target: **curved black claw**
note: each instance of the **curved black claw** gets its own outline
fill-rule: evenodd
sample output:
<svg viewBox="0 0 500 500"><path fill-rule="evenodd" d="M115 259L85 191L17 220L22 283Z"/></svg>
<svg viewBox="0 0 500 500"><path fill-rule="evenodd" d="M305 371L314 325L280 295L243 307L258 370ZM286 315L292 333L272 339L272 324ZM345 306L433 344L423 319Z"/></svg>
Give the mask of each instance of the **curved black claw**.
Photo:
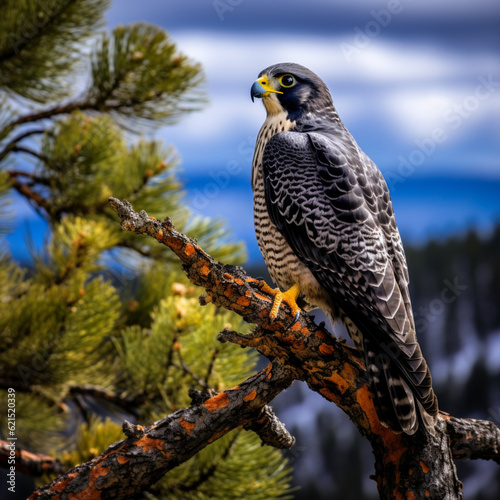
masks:
<svg viewBox="0 0 500 500"><path fill-rule="evenodd" d="M301 312L300 310L296 312L294 319L294 323L298 322L298 321L300 317Z"/></svg>

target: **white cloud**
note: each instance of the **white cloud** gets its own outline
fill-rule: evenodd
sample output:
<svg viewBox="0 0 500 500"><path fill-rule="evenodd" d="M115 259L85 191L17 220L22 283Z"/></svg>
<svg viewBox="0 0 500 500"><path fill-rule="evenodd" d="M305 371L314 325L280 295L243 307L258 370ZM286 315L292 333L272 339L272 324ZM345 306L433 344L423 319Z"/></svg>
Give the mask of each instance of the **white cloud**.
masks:
<svg viewBox="0 0 500 500"><path fill-rule="evenodd" d="M348 36L288 36L263 33L241 35L230 32L221 33L196 31L180 31L171 33L183 52L202 62L210 81L214 83L224 82L231 84L239 79L256 77L257 73L266 66L280 62L292 61L307 66L319 74L325 81L393 85L397 83L405 83L409 84L444 79L467 77L471 75L491 73L494 67L499 74L498 57L494 52L478 57L476 53L464 54L451 53L431 46L390 43L373 38L369 44L348 60L344 55L343 44L356 43Z"/></svg>
<svg viewBox="0 0 500 500"><path fill-rule="evenodd" d="M341 44L346 39L341 37L278 36L262 33L257 35L192 31L180 31L172 34L182 51L201 62L207 74L207 88L212 104L206 109L183 120L175 130L169 129L169 140L186 150L188 155L217 150L223 159L223 151L234 150L239 142L251 135L255 136L265 116L260 102L250 103L249 87L261 69L276 62L291 61L300 63L316 71L326 82L332 91L334 101L344 121L361 129L368 118L373 123L378 116L390 140L392 136L405 145L412 144L418 138L429 136L436 127L445 128L448 145L472 132L486 122L496 123L500 108L500 88L495 88L469 115L458 123L454 106L459 105L472 95L479 83L478 77L493 74L494 82L500 81L496 55L458 54L426 46L391 44L374 39L362 52L349 63L342 53ZM190 145L183 147L187 133L190 139Z"/></svg>
<svg viewBox="0 0 500 500"><path fill-rule="evenodd" d="M385 109L399 136L403 139L415 139L425 137L430 137L435 129L440 128L445 132L448 141L455 141L465 136L482 123L487 122L497 122L500 111L500 90L480 99L475 96L475 90L478 85L478 81L465 83L451 89L444 84L437 83L433 86L422 90L405 88L383 96L380 104Z"/></svg>

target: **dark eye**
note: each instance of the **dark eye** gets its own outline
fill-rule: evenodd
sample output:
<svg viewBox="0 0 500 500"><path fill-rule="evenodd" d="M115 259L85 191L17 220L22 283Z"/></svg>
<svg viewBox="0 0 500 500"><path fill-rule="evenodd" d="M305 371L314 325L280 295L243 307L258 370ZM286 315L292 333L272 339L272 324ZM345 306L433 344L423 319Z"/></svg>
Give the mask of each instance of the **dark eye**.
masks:
<svg viewBox="0 0 500 500"><path fill-rule="evenodd" d="M296 83L295 79L292 75L288 74L284 75L279 78L279 81L282 87L286 88L290 88L291 87Z"/></svg>

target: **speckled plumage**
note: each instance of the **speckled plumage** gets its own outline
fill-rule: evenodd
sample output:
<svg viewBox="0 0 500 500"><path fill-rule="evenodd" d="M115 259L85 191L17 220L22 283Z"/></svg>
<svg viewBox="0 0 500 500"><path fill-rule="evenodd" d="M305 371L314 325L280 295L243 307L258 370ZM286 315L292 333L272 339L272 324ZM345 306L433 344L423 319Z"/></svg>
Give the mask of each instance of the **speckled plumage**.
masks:
<svg viewBox="0 0 500 500"><path fill-rule="evenodd" d="M259 74L273 90L256 96L262 97L267 111L267 117L258 135L252 168L252 185L254 193L254 217L257 240L272 278L282 291L299 284L305 309L320 307L331 319L344 322L356 345L364 354L373 397L381 421L394 430L414 434L421 420L428 432L433 432L438 406L432 387L430 373L417 342L408 288L409 279L404 251L395 220L388 188L378 168L361 150L339 118L326 85L310 70L291 62L268 67ZM290 88L280 85L282 75L291 75L295 82Z"/></svg>

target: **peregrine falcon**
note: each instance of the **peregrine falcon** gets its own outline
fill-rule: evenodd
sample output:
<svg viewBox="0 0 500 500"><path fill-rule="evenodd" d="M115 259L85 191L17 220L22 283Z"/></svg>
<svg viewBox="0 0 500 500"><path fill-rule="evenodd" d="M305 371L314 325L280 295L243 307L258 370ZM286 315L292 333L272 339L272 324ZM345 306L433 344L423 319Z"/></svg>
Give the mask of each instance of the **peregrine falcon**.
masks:
<svg viewBox="0 0 500 500"><path fill-rule="evenodd" d="M433 433L438 411L437 399L433 391L430 372L417 341L408 287L409 279L405 254L395 219L387 185L379 169L359 147L339 117L326 84L309 69L294 63L282 63L265 68L251 87L251 98L261 97L268 115L257 137L252 167L252 187L254 195L254 218L257 240L271 276L279 288L274 290L267 286L275 297L270 317L274 317L283 302L290 306L293 314L298 314L300 305L306 310L321 308L331 320L344 322L355 344L364 357L374 403L381 422L396 432L415 434L421 422L428 432Z"/></svg>

